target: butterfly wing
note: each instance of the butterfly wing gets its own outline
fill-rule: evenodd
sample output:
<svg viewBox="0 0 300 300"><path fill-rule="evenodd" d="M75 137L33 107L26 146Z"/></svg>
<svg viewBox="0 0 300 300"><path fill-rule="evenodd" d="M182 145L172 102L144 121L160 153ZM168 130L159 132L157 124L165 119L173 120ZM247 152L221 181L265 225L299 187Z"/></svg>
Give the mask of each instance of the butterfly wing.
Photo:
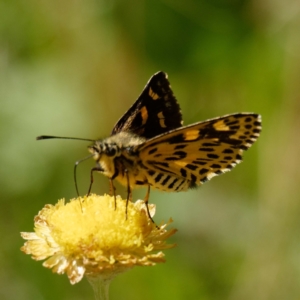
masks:
<svg viewBox="0 0 300 300"><path fill-rule="evenodd" d="M167 74L163 72L158 72L151 77L140 96L139 96L137 100L115 125L111 134L113 135L122 131L133 133L148 139L182 126L182 117L179 104L174 96L167 78Z"/></svg>
<svg viewBox="0 0 300 300"><path fill-rule="evenodd" d="M215 176L231 170L237 164L241 162L243 151L248 149L258 138L261 130L261 118L259 115L250 113L238 113L197 123L189 126L183 127L159 136L147 141L138 147L142 166L147 172L147 176L150 176L148 182L156 188L168 191L178 191L202 184ZM175 183L176 179L180 179L177 185Z"/></svg>

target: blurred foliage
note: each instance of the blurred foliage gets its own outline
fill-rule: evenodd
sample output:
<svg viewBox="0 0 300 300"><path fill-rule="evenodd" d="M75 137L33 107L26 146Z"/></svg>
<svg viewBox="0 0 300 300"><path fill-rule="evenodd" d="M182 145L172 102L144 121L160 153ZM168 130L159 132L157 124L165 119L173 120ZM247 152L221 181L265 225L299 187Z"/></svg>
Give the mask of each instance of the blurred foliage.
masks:
<svg viewBox="0 0 300 300"><path fill-rule="evenodd" d="M86 280L72 287L66 277L53 274L19 250L23 242L19 235L19 231L32 231L33 217L47 203L54 203L60 198L71 199L75 194L72 171L75 161L87 155L85 142L55 140L36 142L35 137L42 134L96 138L107 136L118 119L133 103L152 74L159 70L167 72L175 94L180 102L186 124L228 113L243 111L253 111L263 115L263 130L261 138L245 156L245 162L230 173L215 179L197 190L185 193L169 194L152 191L151 200L157 204L157 221L171 217L179 231L173 240L178 244L177 248L166 252L167 264L150 268L137 268L117 278L111 285L111 299L176 299L233 300L300 299L300 232L299 165L300 141L299 137L300 119L299 82L300 74L300 3L296 1L194 0L152 0L142 1L124 0L48 1L0 0L0 85L1 191L0 230L2 241L0 279L0 299L93 299L92 291ZM89 171L94 162L81 163L78 169L79 191L85 192L89 183ZM103 193L108 191L108 180L99 174L93 191ZM135 192L135 198L143 197L145 190ZM118 186L118 192L125 194L125 188Z"/></svg>

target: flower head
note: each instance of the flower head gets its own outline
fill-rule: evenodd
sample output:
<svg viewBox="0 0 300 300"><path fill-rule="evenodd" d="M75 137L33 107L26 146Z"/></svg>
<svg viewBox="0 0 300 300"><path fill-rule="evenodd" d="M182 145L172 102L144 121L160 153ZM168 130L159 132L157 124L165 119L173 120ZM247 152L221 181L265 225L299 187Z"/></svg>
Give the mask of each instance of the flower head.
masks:
<svg viewBox="0 0 300 300"><path fill-rule="evenodd" d="M115 198L107 195L99 196L93 194L88 196L76 198L65 204L64 198L55 205L46 205L34 219L35 231L30 233L22 232L21 236L27 240L21 250L27 254L31 254L33 259L38 260L48 259L42 265L51 269L58 274L66 273L71 283L74 284L80 281L84 275L92 277L99 275L110 278L135 266L151 266L164 261L164 254L160 250L174 247L174 244L166 244L166 239L175 233L177 229L166 230L166 226L173 221L160 225L159 229L149 218L146 211L144 202L140 200L134 203L129 201L127 219L125 213L126 203L120 196L116 197L117 208L115 210ZM149 205L151 216L155 214L155 205Z"/></svg>

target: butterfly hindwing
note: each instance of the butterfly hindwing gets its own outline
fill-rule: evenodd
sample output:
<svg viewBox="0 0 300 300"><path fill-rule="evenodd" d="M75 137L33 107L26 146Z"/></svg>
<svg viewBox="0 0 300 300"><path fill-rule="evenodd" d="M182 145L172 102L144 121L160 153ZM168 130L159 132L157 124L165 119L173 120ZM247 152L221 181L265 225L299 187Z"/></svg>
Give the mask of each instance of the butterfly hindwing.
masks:
<svg viewBox="0 0 300 300"><path fill-rule="evenodd" d="M113 129L111 135L121 132L129 132L149 139L161 134L182 126L182 117L179 104L173 94L167 76L164 72L158 72L151 77L138 99L116 124Z"/></svg>
<svg viewBox="0 0 300 300"><path fill-rule="evenodd" d="M209 180L215 176L231 170L237 164L241 162L243 151L248 149L257 139L261 130L261 120L259 115L250 113L238 113L204 121L174 130L151 139L138 146L139 158L143 166L148 172L148 176L153 177L148 180L154 187L168 191L176 190L176 185L171 189L172 178L186 179L190 185L183 184L181 187L185 189L196 185L200 185ZM157 180L158 175L161 174L161 180Z"/></svg>

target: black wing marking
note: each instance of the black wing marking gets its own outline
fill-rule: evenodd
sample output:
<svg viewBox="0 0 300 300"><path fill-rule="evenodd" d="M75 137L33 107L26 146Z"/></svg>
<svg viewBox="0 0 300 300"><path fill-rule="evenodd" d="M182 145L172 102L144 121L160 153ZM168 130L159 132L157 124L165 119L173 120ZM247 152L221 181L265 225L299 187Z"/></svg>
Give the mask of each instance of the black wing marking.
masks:
<svg viewBox="0 0 300 300"><path fill-rule="evenodd" d="M130 108L120 119L113 128L111 135L113 135L122 131L133 133L148 139L182 126L182 116L179 105L171 89L166 73L160 71L152 76L145 87L143 91L135 103Z"/></svg>

